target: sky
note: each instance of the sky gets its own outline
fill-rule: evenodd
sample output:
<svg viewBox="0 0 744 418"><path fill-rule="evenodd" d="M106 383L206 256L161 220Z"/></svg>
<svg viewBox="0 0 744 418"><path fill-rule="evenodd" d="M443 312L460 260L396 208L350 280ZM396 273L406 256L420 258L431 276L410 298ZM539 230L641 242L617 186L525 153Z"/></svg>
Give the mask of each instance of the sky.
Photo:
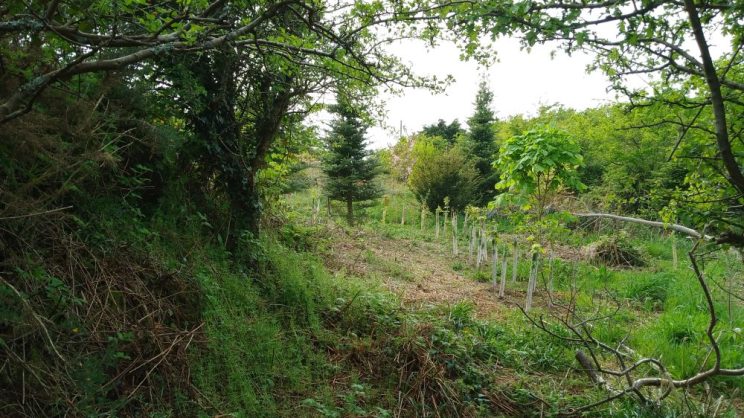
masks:
<svg viewBox="0 0 744 418"><path fill-rule="evenodd" d="M410 64L415 73L422 75L436 75L441 79L451 74L456 80L440 95L421 89L406 89L401 95L393 96L387 94L382 97L386 103L387 117L383 124L389 127L375 126L368 130L370 147L377 149L392 145L398 138L401 121L404 135L418 131L425 125L434 123L441 118L448 122L456 118L465 126L468 118L473 112L473 104L480 80L486 80L494 94L493 110L499 119L518 114L534 115L541 105L559 104L579 110L600 105L613 100L616 94L606 92L609 83L606 77L598 72L587 74L585 69L592 60L587 54L574 53L571 57L560 51L556 51L555 58L551 58L552 47L548 45L537 45L529 52L520 49L517 39L503 39L496 41L494 45L499 61L484 69L472 61L464 62L459 59L459 50L451 43L445 43L429 49L422 41L409 40L389 46L389 50Z"/></svg>

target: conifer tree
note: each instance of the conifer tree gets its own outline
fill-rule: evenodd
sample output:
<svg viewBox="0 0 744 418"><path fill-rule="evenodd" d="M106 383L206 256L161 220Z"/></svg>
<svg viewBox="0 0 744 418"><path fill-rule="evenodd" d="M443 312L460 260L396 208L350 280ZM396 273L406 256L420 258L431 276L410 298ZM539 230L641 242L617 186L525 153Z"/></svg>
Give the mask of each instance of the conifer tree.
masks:
<svg viewBox="0 0 744 418"><path fill-rule="evenodd" d="M331 110L336 116L331 123L331 129L326 139L327 153L323 161L323 171L327 175L326 192L330 198L346 202L347 210L347 217L349 224L354 224L353 202L370 200L380 196L381 191L375 180L379 170L378 162L366 148L367 142L365 136L367 128L358 112L339 96L337 105L333 106Z"/></svg>
<svg viewBox="0 0 744 418"><path fill-rule="evenodd" d="M491 165L496 158L497 148L492 125L496 120L491 107L493 99L493 93L488 87L485 82L481 82L476 96L474 113L468 121L469 128L468 143L468 153L474 164L481 178L478 188L478 204L483 205L492 199L496 193L495 186L499 177Z"/></svg>
<svg viewBox="0 0 744 418"><path fill-rule="evenodd" d="M454 145L460 135L465 133L464 129L462 129L459 121L455 119L448 124L443 119L439 119L436 124L427 125L422 128L421 133L431 137L441 137L447 141L448 146Z"/></svg>

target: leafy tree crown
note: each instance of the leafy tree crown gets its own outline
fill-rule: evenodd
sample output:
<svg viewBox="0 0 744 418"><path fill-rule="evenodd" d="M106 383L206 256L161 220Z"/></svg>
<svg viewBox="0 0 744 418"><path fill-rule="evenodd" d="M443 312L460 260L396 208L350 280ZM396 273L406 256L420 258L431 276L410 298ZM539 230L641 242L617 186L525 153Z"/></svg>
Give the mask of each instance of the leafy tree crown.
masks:
<svg viewBox="0 0 744 418"><path fill-rule="evenodd" d="M501 179L496 185L497 189L506 190L511 194L522 195L529 195L551 191L564 187L580 191L586 188L580 180L578 170L584 164L579 144L565 133L557 130L544 129L542 130L531 130L521 135L514 136L503 143L500 149L500 155L495 165L502 172Z"/></svg>

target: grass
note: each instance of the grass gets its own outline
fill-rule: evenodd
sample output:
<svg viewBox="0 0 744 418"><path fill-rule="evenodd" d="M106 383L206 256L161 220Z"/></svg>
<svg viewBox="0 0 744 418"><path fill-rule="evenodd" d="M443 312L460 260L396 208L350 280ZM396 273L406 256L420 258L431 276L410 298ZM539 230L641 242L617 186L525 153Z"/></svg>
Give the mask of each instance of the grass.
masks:
<svg viewBox="0 0 744 418"><path fill-rule="evenodd" d="M207 305L203 313L205 322L206 347L195 355L194 381L199 390L210 403L218 406L218 411L239 416L274 416L288 414L281 401L291 393L301 393L311 384L328 377L321 372L327 368L327 360L312 349L310 334L319 327L318 307L329 301L318 298L331 293L318 291L310 286L321 286L329 280L314 264L273 243L261 242L265 252L261 275L243 275L233 272L224 264L212 269L201 269L196 273L206 293Z"/></svg>
<svg viewBox="0 0 744 418"><path fill-rule="evenodd" d="M364 258L369 265L376 267L386 275L393 278L406 281L412 281L414 278L410 271L405 268L398 263L383 259L375 255L371 252L367 250L364 254Z"/></svg>
<svg viewBox="0 0 744 418"><path fill-rule="evenodd" d="M109 233L142 250L163 273L147 282L150 290L167 289L175 296L166 296L176 312L164 317L188 317L187 330L199 326L190 345L179 345L165 364L180 367L178 374L169 368L153 369L161 387L179 386L146 407L151 417L228 415L237 417L288 416L393 416L399 411L410 416L545 416L601 399L606 393L593 387L575 365L575 346L534 328L518 310L503 310L496 319L484 319L472 301L410 306L384 287L392 282L410 290L432 275L446 276L425 263L437 261L448 273L490 281L490 265L475 270L467 252L467 234L459 237L460 256L451 255L451 241L445 236L435 239L431 225L379 223L379 204L360 209L360 218L367 222L354 228L331 224L339 233L330 235L326 213L316 226L307 222L311 214L300 206L311 202L305 194L294 195L284 223L260 238L245 235L231 254L209 224L177 206L163 207L150 223L113 216L99 228L91 227L91 240L104 249L112 246ZM596 324L595 336L615 344L624 339L641 355L660 357L674 374L684 376L699 370L707 353L703 333L706 317L696 283L681 259L677 270L672 270L668 238L651 236L633 243L648 253L652 262L644 269L610 269L580 261L554 260L555 290L564 294L578 288L577 303L582 309L609 312L610 306L599 292L610 292L621 304L613 318ZM138 353L131 341L138 333L112 335L98 362L86 362L75 375L79 381L105 382ZM742 307L735 303L730 306L716 289L722 316L718 330L725 364L744 363L741 332ZM648 409L630 401L614 403L591 412L599 416L671 416L686 408L677 397L660 409ZM330 254L334 239L346 239L367 269L332 273L325 264L341 254ZM45 271L28 270L25 280L42 282L47 299L64 299L67 291ZM742 270L726 256L706 262L705 273L719 282ZM519 281L511 283L511 256L506 289L515 296L523 292L530 265L523 255L519 268ZM126 406L91 397L87 412L126 411ZM727 393L742 386L740 379L716 380L713 389ZM569 240L580 244L597 238L575 230ZM412 265L407 251L427 254L421 265ZM187 285L197 294L180 300L176 290ZM386 251L374 252L366 245L373 239ZM397 190L402 199L413 199L405 190ZM691 404L702 405L696 392ZM391 198L392 220L397 206ZM680 242L680 253L690 247ZM554 326L553 331L560 334L566 331ZM169 339L158 343L167 348Z"/></svg>
<svg viewBox="0 0 744 418"><path fill-rule="evenodd" d="M675 376L686 377L709 365L707 340L704 331L709 320L697 280L691 272L687 253L693 245L689 240L677 237L678 264L673 266L672 241L668 234L634 225L626 227L631 243L649 263L641 268L614 269L580 260L556 259L554 263L554 281L556 291L564 295L577 290L577 304L583 310L599 309L603 312L618 309L612 318L595 324L594 335L609 342L626 341L639 355L660 358ZM380 223L382 208L379 202L364 209L367 221L363 227L389 242L411 241L440 248L433 256L446 257L452 271L475 280L490 281L490 265L478 271L467 258L467 233L459 238L460 257L450 255L451 241L444 237L434 238L433 216L429 215L423 229L416 223L399 225L400 209L404 201L409 210L416 205L413 196L403 188L388 189L389 201L386 219L399 222ZM556 373L575 367L572 350L547 338L515 315L491 329L493 339L499 342L500 364L515 371L516 376L539 372ZM718 251L713 259L704 262L704 270L716 299L720 322L716 329L722 350L723 364L731 366L744 364L744 338L739 330L744 322L744 312L740 302L732 300L713 283L731 284L744 270L734 255ZM647 410L625 402L615 403L603 410L606 414L632 416L673 416L688 407L677 403L687 401L674 397L663 410ZM559 243L575 249L601 239L602 231L569 230L559 236ZM523 292L530 262L521 257L517 284L511 282L511 255L506 291ZM712 385L724 393L739 397L733 389L744 389L742 379L714 379ZM498 221L498 230L508 234L515 231L504 219ZM529 390L543 393L546 389L538 385L531 385ZM378 258L368 260L374 264L385 265L389 262ZM546 274L544 270L540 282L545 283Z"/></svg>
<svg viewBox="0 0 744 418"><path fill-rule="evenodd" d="M239 417L284 416L393 416L399 411L410 416L545 416L599 400L607 394L595 388L576 367L575 346L538 330L516 309L503 309L496 318L481 316L475 301L409 305L385 288L412 289L434 276L491 280L490 262L476 270L467 250L468 235L463 232L458 241L460 255L452 256L449 236L434 237L432 215L422 229L418 223L399 224L401 206L414 207L414 198L404 188L389 189L388 223L382 224L380 203L358 208L361 226L343 227L343 207L331 204L331 227L325 204L316 225L311 225L310 192L290 197L285 222L258 239L245 234L232 254L199 215L183 211L177 198L167 199L174 207L163 206L150 223L116 216L91 229L90 241L104 249L113 247L109 234L117 236L146 253L170 281L147 281L150 291L187 284L199 294L173 303L174 318L190 311L188 329L200 326L191 346L178 345L179 362L166 362L181 368L178 375L167 368L153 376L165 387L176 386L175 377L183 384L147 407L151 416L204 416L227 415ZM565 296L575 290L577 307L586 312L615 313L594 326L593 335L613 344L625 341L641 356L659 357L675 376L689 376L705 366L707 313L685 254L691 243L678 239L679 265L673 270L669 237L646 233L631 240L650 260L644 268L614 269L578 260L556 258L553 265L555 291ZM721 322L716 329L725 365L744 364L744 339L741 332L744 308L714 287ZM694 389L686 402L680 392L659 408L647 408L629 400L609 404L592 411L592 416L674 416L691 409L705 415L705 393ZM106 382L128 358L138 358L130 340L139 334L115 334L95 362L87 362L75 374L78 381ZM719 254L703 263L709 279L718 283L736 283L743 271L731 254ZM348 254L331 253L335 239L346 240L363 269L331 272L326 264ZM42 282L46 299L64 300L67 291L48 272L29 269L23 280ZM511 254L509 260L507 291L520 304L530 267L523 247L516 284L511 281ZM603 234L576 230L565 233L562 244L574 249L595 241ZM729 395L744 387L738 379L715 379L712 391ZM91 396L86 411L100 412L108 408L125 411L126 405L115 405ZM510 252L514 229L502 218L497 227ZM547 267L540 277L540 296L547 280ZM555 334L566 335L561 327L549 325ZM407 257L410 253L426 254L424 259ZM547 312L538 305L535 314Z"/></svg>

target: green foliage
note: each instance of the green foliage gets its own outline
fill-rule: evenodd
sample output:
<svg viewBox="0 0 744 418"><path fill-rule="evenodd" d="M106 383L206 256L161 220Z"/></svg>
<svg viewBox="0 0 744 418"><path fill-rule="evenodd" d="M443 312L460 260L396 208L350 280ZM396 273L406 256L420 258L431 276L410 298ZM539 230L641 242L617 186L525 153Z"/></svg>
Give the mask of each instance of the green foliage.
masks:
<svg viewBox="0 0 744 418"><path fill-rule="evenodd" d="M281 400L288 394L305 391L315 379L325 377L322 370L328 367L323 356L313 351L309 338L311 334L319 325L319 311L330 302L330 279L313 258L296 253L268 240L261 240L253 250L259 255L260 270L248 276L233 271L225 264L213 264L211 268L198 271L197 276L204 288L207 303L204 312L206 347L192 353L194 380L201 393L222 411L230 411L241 416L280 416L286 407ZM215 260L217 253L207 253L208 260Z"/></svg>
<svg viewBox="0 0 744 418"><path fill-rule="evenodd" d="M475 202L482 205L490 201L495 194L494 186L498 180L498 175L494 169L493 163L498 150L493 129L495 118L492 108L493 94L485 82L481 82L475 100L475 109L473 114L468 120L469 130L466 143L467 156L473 163L479 176L479 180Z"/></svg>
<svg viewBox="0 0 744 418"><path fill-rule="evenodd" d="M413 152L415 162L408 180L408 184L418 200L427 206L432 213L439 207L444 207L444 197L449 197L450 201L449 205L452 209L461 210L473 201L477 193L478 176L475 168L458 147L443 149L437 146L437 140L426 137L418 136Z"/></svg>
<svg viewBox="0 0 744 418"><path fill-rule="evenodd" d="M652 310L657 310L662 309L667 298L669 285L674 279L669 275L663 275L659 276L640 276L629 284L625 292L625 296L642 303L646 309Z"/></svg>
<svg viewBox="0 0 744 418"><path fill-rule="evenodd" d="M321 416L329 418L336 418L348 416L366 416L380 418L387 418L392 416L390 410L376 406L368 406L364 405L369 401L369 385L358 383L352 383L349 393L336 393L336 404L341 404L341 406L337 406L333 404L327 404L319 401L313 398L309 398L302 401L302 405L313 409L318 412Z"/></svg>
<svg viewBox="0 0 744 418"><path fill-rule="evenodd" d="M192 415L281 416L316 413L328 416L450 415L498 415L514 413L512 400L531 405L541 389L551 395L539 399L587 401L539 382L515 388L496 381L503 370L522 384L572 368L572 350L560 341L533 331L523 319L506 318L498 324L474 320L471 304L409 311L394 297L370 287L369 278L331 277L312 252L323 252L323 229L283 223L291 215L278 196L308 186L298 155L314 147L315 133L301 125L303 114L318 109L310 99L334 86L356 97L374 93L377 80L423 85L397 59L386 54L374 22L409 19L408 10L423 3L353 2L350 7L328 12L325 3L175 1L67 2L3 2L0 26L0 120L10 115L24 117L0 124L0 271L0 414L11 416L188 416ZM504 189L533 198L542 214L551 194L589 184L592 201L622 211L647 213L699 225L711 223L710 232L741 232L742 198L728 175L741 167L741 57L729 50L713 65L721 76L733 164L721 164L720 134L710 131L717 121L700 98L716 98L693 61L673 50L667 55L684 63L677 74L657 48L690 40L692 20L670 3L645 4L638 12L624 16L626 5L620 2L602 6L625 40L611 49L599 41L597 65L622 89L623 73L665 67L665 82L631 95L644 108L628 114L619 105L584 111L546 109L530 121L518 117L497 126L504 139ZM695 373L710 359L704 330L708 319L695 280L680 272L659 273L671 264L667 243L641 242L653 257L649 268L625 272L579 264L572 278L565 265L557 269L560 292L579 282L578 306L593 307L589 294L605 288L636 303L623 306L616 323L599 326L595 334L618 343L628 329L640 331L627 340L640 354L661 357L675 376ZM440 122L424 129L440 138L409 138L396 145L387 162L396 177L408 180L418 199L434 210L448 197L455 210L494 192L495 119L489 107L494 96L481 84L467 139L459 143L460 124ZM585 12L560 2L542 8L522 0L513 4L488 2L439 4L430 11L464 34L465 55L479 56L482 27L494 35L522 31L527 46L555 37L572 40L568 49L589 45L597 34L565 26L584 20ZM373 159L364 149L364 125L348 109L339 111L328 158L329 188L352 200L374 197ZM722 290L739 282L740 270L705 261L721 320L715 330L726 366L742 364L741 307ZM740 42L741 30L734 4L695 3L708 30L712 24ZM369 255L364 258L390 276L412 282L417 278L401 264ZM382 227L385 237L431 239L428 232L396 224ZM621 405L606 415L666 413L670 411ZM548 124L567 132L586 152L583 168L578 147L561 133L529 129ZM442 28L433 23L421 34L435 41ZM740 381L719 379L712 386L743 387ZM677 132L678 123L696 125L687 132ZM544 413L519 405L521 415ZM262 219L264 237L255 234ZM641 132L626 127L651 126Z"/></svg>
<svg viewBox="0 0 744 418"><path fill-rule="evenodd" d="M354 219L352 202L375 199L381 195L381 190L375 179L379 171L378 162L366 148L365 127L361 119L361 115L338 95L339 102L332 110L337 116L331 125L331 129L326 140L328 154L323 159L323 170L328 179L325 185L326 192L331 198L344 201L347 205L347 215L349 222L353 223Z"/></svg>
<svg viewBox="0 0 744 418"><path fill-rule="evenodd" d="M564 189L582 191L585 187L578 177L578 169L583 163L580 146L565 133L554 130L545 129L543 130L533 130L506 140L501 147L498 160L493 164L502 171L501 178L496 187L507 192L497 197L497 204L511 199L521 203L527 208L536 207L538 220L541 220L546 207L554 193Z"/></svg>
<svg viewBox="0 0 744 418"><path fill-rule="evenodd" d="M655 163L679 157L683 160L675 176L677 180L688 174L682 184L675 182L672 189L660 190L655 210L663 208L658 200L668 200L671 193L688 202L680 214L699 226L710 224L725 235L725 241L744 247L744 229L740 222L744 192L743 154L744 132L733 120L741 120L744 61L738 51L742 32L739 3L729 3L721 7L690 1L676 4L650 3L632 13L626 12L634 3L625 1L602 4L591 1L575 5L546 2L516 1L500 3L482 2L475 8L453 6L447 11L437 10L431 14L462 13L469 17L467 25L449 24L465 56L485 60L492 57L491 45L482 41L484 35L493 38L521 33L522 47L558 42L567 54L580 50L591 53L595 59L589 69L603 72L610 79L611 87L634 106L652 111L644 113L650 117L632 124L634 128L643 127L672 134L649 135L661 146L650 148L641 145L645 138L636 141L635 129L628 137L629 141L618 146L631 148L628 164L617 168L616 178L626 180L613 185L622 194L608 197L636 210L648 204L645 189L651 179L643 169L657 170ZM728 34L737 41L715 45L710 36L704 36L712 31ZM642 86L632 83L634 74L645 74L658 82ZM696 39L695 44L683 45L687 39ZM600 9L606 18L598 18L595 13ZM605 147L598 147L597 153L605 151ZM658 155L665 150L666 158Z"/></svg>
<svg viewBox="0 0 744 418"><path fill-rule="evenodd" d="M455 144L460 137L465 134L465 130L461 128L460 122L456 119L448 124L440 118L436 124L426 125L423 127L420 133L428 137L439 137L444 139L450 147L455 145Z"/></svg>
<svg viewBox="0 0 744 418"><path fill-rule="evenodd" d="M583 159L579 145L564 133L550 130L530 131L518 136L514 136L502 145L499 160L494 164L502 170L501 180L496 187L513 193L527 195L544 193L544 191L554 191L561 187L566 187L573 190L581 190L586 187L579 180L577 169L582 165Z"/></svg>

